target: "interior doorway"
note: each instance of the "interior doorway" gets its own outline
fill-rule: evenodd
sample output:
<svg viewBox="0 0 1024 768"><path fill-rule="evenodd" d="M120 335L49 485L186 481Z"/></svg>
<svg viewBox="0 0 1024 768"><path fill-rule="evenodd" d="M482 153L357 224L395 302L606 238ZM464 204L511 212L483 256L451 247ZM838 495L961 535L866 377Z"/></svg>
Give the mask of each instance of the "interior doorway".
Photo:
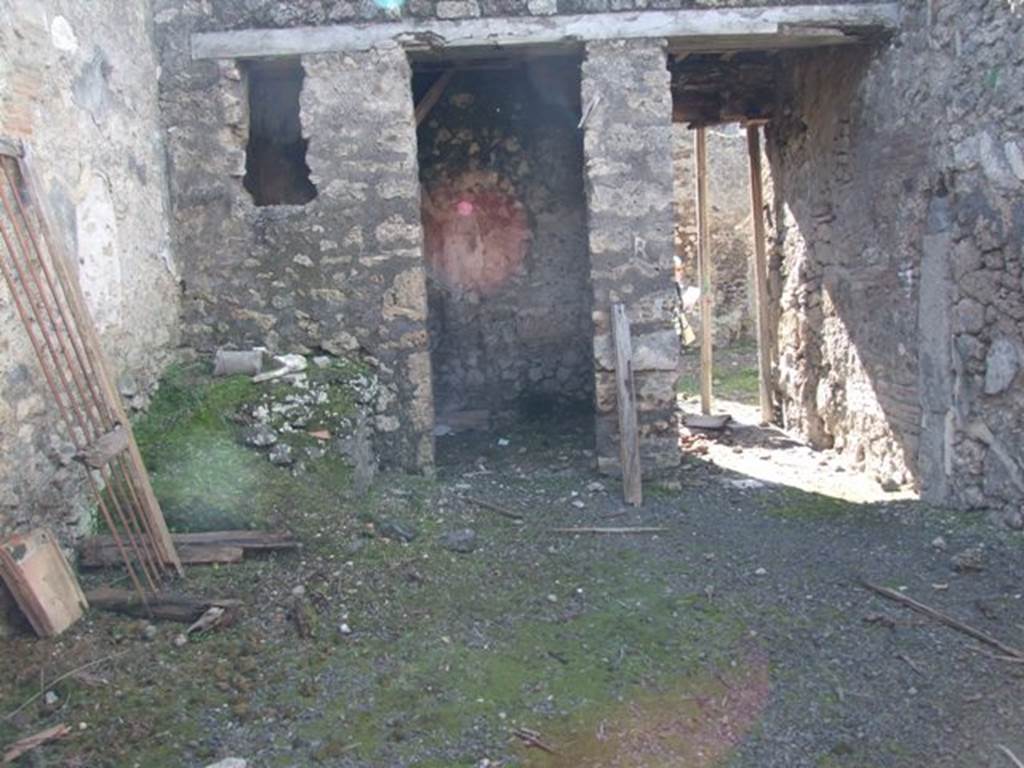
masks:
<svg viewBox="0 0 1024 768"><path fill-rule="evenodd" d="M587 239L580 118L580 58L576 55L530 55L414 62L413 88L418 124L418 153L428 295L428 320L439 453L452 434L497 430L512 423L546 423L556 416L593 411L592 297Z"/></svg>

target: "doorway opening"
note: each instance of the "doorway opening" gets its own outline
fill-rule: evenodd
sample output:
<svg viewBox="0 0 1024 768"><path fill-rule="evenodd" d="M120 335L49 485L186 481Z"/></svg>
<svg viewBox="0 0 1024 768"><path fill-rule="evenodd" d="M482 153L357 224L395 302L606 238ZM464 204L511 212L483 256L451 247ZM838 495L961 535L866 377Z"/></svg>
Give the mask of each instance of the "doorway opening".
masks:
<svg viewBox="0 0 1024 768"><path fill-rule="evenodd" d="M413 90L418 126L418 152L428 296L428 317L439 458L454 435L546 426L568 421L570 433L592 431L594 385L590 279L580 120L580 56L538 54L414 62ZM588 446L593 442L582 433L575 439Z"/></svg>

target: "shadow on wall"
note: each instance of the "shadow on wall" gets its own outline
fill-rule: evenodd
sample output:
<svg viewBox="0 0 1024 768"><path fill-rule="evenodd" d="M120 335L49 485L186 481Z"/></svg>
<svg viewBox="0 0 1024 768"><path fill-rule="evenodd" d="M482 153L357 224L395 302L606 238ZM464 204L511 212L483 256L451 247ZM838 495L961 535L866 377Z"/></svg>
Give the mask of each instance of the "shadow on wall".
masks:
<svg viewBox="0 0 1024 768"><path fill-rule="evenodd" d="M918 457L922 417L919 395L918 310L921 288L921 246L933 180L921 172L929 167L929 133L910 122L894 123L884 101L898 94L866 94L863 85L874 50L854 48L787 55L783 61L782 118L768 127L768 150L774 184L774 198L768 221L773 239L770 267L779 349L778 387L782 395L785 426L803 433L815 447L839 449L857 466L875 475L885 488L918 483Z"/></svg>

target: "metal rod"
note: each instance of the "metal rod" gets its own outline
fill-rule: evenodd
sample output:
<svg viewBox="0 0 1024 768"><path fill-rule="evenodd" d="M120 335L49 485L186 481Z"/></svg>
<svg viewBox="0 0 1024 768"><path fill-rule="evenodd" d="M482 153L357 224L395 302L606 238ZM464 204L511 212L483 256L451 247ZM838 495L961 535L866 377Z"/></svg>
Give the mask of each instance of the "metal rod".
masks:
<svg viewBox="0 0 1024 768"><path fill-rule="evenodd" d="M33 310L32 314L39 334L43 341L61 384L61 389L53 385L52 392L59 402L61 391L67 399L68 409L81 430L85 443L92 443L103 431L97 428L92 414L83 415L82 402L88 412L87 401L80 388L78 394L82 404L76 398L71 384L68 380L51 336L47 331L45 320L49 322L73 378L75 374L60 337L59 330L37 274L32 268L30 253L21 225L6 193L5 186L14 187L9 174L3 167L3 175L7 185L0 184L0 202L20 249L15 249L5 230L4 239L21 288ZM156 585L144 551L136 540L136 535L117 495L117 490L101 472L101 476L110 490L109 498L117 515L125 529L129 543L139 559L140 566L152 589L156 592ZM46 355L38 355L41 366L46 373L48 365ZM34 299L31 289L29 277L37 292ZM11 284L12 293L17 294L17 288ZM81 387L76 377L75 388ZM53 382L52 376L47 376L48 382ZM69 427L74 428L69 419Z"/></svg>
<svg viewBox="0 0 1024 768"><path fill-rule="evenodd" d="M69 432L70 437L77 450L81 450L83 446L76 436L73 421L59 395L59 390L48 367L44 364L45 356L40 342L32 329L33 321L23 303L18 288L6 259L0 259L0 270L10 290L17 313L26 330L30 343L34 350L44 376L57 404L58 410ZM126 565L131 581L145 602L146 594L132 565L109 510L106 505L91 473L87 471L86 475L91 489L106 523L110 529L116 546ZM0 221L0 236L12 261L14 260L14 251L6 227Z"/></svg>
<svg viewBox="0 0 1024 768"><path fill-rule="evenodd" d="M60 301L41 244L41 238L37 238L25 204L8 171L5 167L3 171L8 187L12 190L18 212L25 225L25 229L31 242L49 292L43 290L30 258L26 258L28 269L51 324L66 363L78 390L78 395L87 413L91 418L94 405L96 418L90 420L97 429L97 437L115 426L116 420L110 410L102 407L103 402L93 383L96 372L86 367L75 343L77 327L70 323ZM115 473L111 469L108 487L117 507L123 501L128 511L127 517L135 533L140 539L148 562L148 568L155 573L164 573L166 566L156 551L152 531L137 499L133 502L115 480ZM51 298L64 327L64 337L61 333L47 299L48 294ZM68 344L72 348L73 356L79 365L77 369L67 349ZM45 255L52 259L54 256L47 243ZM122 470L126 484L129 478ZM120 490L122 499L116 498ZM9 205L5 196L5 208Z"/></svg>
<svg viewBox="0 0 1024 768"><path fill-rule="evenodd" d="M30 165L28 151L17 162L19 171L25 182L24 189L49 253L53 255L52 267L55 271L65 301L78 330L86 356L95 375L95 380L104 396L102 400L117 419L128 423L128 418L112 385L110 370L102 356L100 343L81 295L77 288L76 278L69 269L66 251L60 239L53 236L53 227L44 206L38 197L35 188L38 183ZM184 570L176 552L156 497L151 486L133 433L128 430L129 444L126 464L130 482L143 503L141 510L148 527L154 531L153 545L159 550L161 562L173 567L179 576L184 576Z"/></svg>

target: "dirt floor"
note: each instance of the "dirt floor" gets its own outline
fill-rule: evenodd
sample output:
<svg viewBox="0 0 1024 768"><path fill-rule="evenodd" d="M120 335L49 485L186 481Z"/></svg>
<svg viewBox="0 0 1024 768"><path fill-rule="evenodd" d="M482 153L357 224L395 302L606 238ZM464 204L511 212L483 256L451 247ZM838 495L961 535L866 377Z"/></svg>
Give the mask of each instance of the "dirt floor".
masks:
<svg viewBox="0 0 1024 768"><path fill-rule="evenodd" d="M20 639L0 644L0 718L38 692L53 691L0 722L0 744L62 721L75 728L68 738L23 757L25 766L203 766L230 755L247 759L250 766L591 767L595 768L972 766L1013 768L999 744L1024 758L1024 664L998 660L979 642L865 591L860 578L896 588L1019 647L1024 646L1023 540L974 517L932 509L902 497L862 503L759 480L690 455L678 473L648 480L642 509L624 507L615 482L596 474L587 419L524 423L502 434L469 433L440 438L437 478L383 474L359 495L349 465L309 444L304 463L275 467L242 437L262 394L246 381L209 382L193 370L170 375L139 434L169 519L178 530L246 524L292 530L306 545L302 552L256 557L234 566L190 568L183 590L243 598L246 609L235 624L175 646L180 627L93 613L56 641ZM348 420L346 387L365 373L340 365L318 374L334 405L316 418ZM568 534L554 529L573 526L657 526L664 531L640 535ZM110 572L87 576L89 584L124 579ZM91 662L92 666L55 684L57 676Z"/></svg>

